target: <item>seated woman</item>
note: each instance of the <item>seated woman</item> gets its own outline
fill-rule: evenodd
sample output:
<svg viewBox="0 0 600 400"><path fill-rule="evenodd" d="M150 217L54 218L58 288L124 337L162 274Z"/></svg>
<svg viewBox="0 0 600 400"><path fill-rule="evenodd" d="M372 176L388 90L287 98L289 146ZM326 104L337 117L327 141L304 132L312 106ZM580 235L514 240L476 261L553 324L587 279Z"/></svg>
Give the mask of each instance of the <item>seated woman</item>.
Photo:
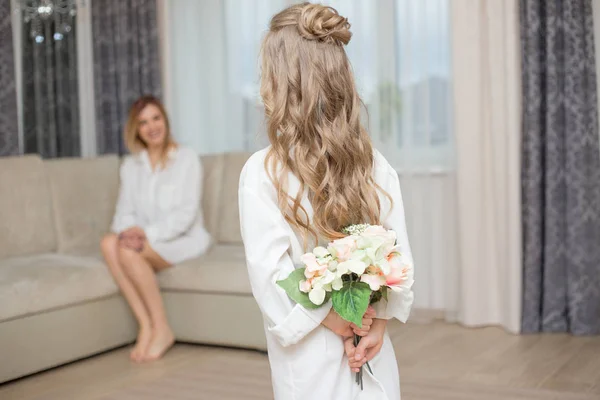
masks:
<svg viewBox="0 0 600 400"><path fill-rule="evenodd" d="M172 138L166 113L161 103L155 97L143 96L132 105L124 132L126 145L132 155L127 157L121 166L119 195L111 232L102 239L101 248L109 269L139 323L137 342L130 355L132 360L139 362L159 359L174 343L174 336L167 320L155 273L182 261L201 255L209 246L211 238L203 226L203 219L200 207L202 170L199 158L193 150L177 145Z"/></svg>

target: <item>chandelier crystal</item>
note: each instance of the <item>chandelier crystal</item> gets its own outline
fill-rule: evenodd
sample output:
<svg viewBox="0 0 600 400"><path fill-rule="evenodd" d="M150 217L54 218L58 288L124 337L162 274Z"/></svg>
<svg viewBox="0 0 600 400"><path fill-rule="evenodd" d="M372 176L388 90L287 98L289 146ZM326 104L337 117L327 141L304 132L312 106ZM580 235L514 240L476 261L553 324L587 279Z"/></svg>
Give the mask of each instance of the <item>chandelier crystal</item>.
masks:
<svg viewBox="0 0 600 400"><path fill-rule="evenodd" d="M15 0L15 12L22 16L23 20L26 24L30 23L30 36L36 44L41 44L50 38L56 41L62 41L66 35L71 32L73 28L73 20L77 13L76 0Z"/></svg>

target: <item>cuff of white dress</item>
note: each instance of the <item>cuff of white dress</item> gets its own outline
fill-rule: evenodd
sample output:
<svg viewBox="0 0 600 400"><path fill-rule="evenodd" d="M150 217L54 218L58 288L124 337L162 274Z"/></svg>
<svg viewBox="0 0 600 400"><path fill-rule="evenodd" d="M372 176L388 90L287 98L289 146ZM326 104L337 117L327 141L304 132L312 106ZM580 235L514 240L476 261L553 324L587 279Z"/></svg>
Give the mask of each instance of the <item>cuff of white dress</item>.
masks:
<svg viewBox="0 0 600 400"><path fill-rule="evenodd" d="M155 226L148 226L144 231L146 238L149 243L154 243L156 242L158 238L159 232L158 228Z"/></svg>
<svg viewBox="0 0 600 400"><path fill-rule="evenodd" d="M132 227L136 226L135 219L131 217L127 216L125 216L114 222L111 227L111 231L118 235L119 234L123 232Z"/></svg>
<svg viewBox="0 0 600 400"><path fill-rule="evenodd" d="M278 325L269 328L269 331L278 339L282 346L286 347L297 343L321 324L328 314L332 306L330 301L317 309L307 309L299 304L295 305L290 314Z"/></svg>
<svg viewBox="0 0 600 400"><path fill-rule="evenodd" d="M405 288L399 288L393 287L388 292L388 302L386 314L402 322L406 322L408 320L414 299L414 294L412 290Z"/></svg>
<svg viewBox="0 0 600 400"><path fill-rule="evenodd" d="M388 304L387 300L383 299L382 299L372 305L375 311L375 318L380 319L385 319L387 320L393 318L387 314L387 308Z"/></svg>

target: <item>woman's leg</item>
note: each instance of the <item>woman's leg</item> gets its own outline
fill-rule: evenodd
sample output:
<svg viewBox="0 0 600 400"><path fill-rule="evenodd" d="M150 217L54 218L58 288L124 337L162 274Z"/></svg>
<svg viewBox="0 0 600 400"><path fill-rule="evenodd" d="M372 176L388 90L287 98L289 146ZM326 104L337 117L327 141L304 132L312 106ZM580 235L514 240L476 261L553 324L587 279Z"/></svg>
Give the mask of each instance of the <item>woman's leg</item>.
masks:
<svg viewBox="0 0 600 400"><path fill-rule="evenodd" d="M149 313L152 325L152 337L150 343L144 356L144 360L154 360L159 358L174 344L174 336L168 323L157 280L155 274L155 269L160 270L168 267L170 265L154 252L146 242L142 254L127 248L121 247L119 251L119 259L124 267L125 271L137 289L143 300Z"/></svg>
<svg viewBox="0 0 600 400"><path fill-rule="evenodd" d="M133 361L141 361L144 354L149 345L152 338L152 328L150 316L139 294L129 278L125 273L119 259L119 241L117 235L113 234L108 234L101 240L101 249L110 271L114 279L132 310L139 324L139 331L136 344L130 355Z"/></svg>

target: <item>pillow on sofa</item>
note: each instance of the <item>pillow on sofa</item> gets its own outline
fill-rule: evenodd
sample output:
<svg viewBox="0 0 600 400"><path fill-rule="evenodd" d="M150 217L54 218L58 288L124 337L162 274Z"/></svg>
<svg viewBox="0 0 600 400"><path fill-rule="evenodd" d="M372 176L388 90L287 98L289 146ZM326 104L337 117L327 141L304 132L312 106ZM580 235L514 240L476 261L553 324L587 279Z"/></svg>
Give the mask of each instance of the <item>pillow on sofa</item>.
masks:
<svg viewBox="0 0 600 400"><path fill-rule="evenodd" d="M205 227L212 237L216 238L218 231L220 212L221 190L223 179L223 173L224 155L218 154L216 155L205 155L200 157L202 165L203 175L202 179L203 183L201 202Z"/></svg>
<svg viewBox="0 0 600 400"><path fill-rule="evenodd" d="M93 158L66 158L49 160L45 162L50 180L56 220L58 244L58 251L62 253L81 254L92 254L99 253L100 240L109 230L115 207L119 182L119 160L117 156L112 155Z"/></svg>
<svg viewBox="0 0 600 400"><path fill-rule="evenodd" d="M50 190L43 162L39 156L29 155L27 156L0 158L0 259L55 251L56 247L56 238Z"/></svg>
<svg viewBox="0 0 600 400"><path fill-rule="evenodd" d="M241 172L245 164L251 155L251 153L230 153L225 155L224 166L224 173L221 196L220 207L220 215L218 229L218 242L225 244L242 244L242 239L240 230L239 215L238 196L239 180Z"/></svg>

